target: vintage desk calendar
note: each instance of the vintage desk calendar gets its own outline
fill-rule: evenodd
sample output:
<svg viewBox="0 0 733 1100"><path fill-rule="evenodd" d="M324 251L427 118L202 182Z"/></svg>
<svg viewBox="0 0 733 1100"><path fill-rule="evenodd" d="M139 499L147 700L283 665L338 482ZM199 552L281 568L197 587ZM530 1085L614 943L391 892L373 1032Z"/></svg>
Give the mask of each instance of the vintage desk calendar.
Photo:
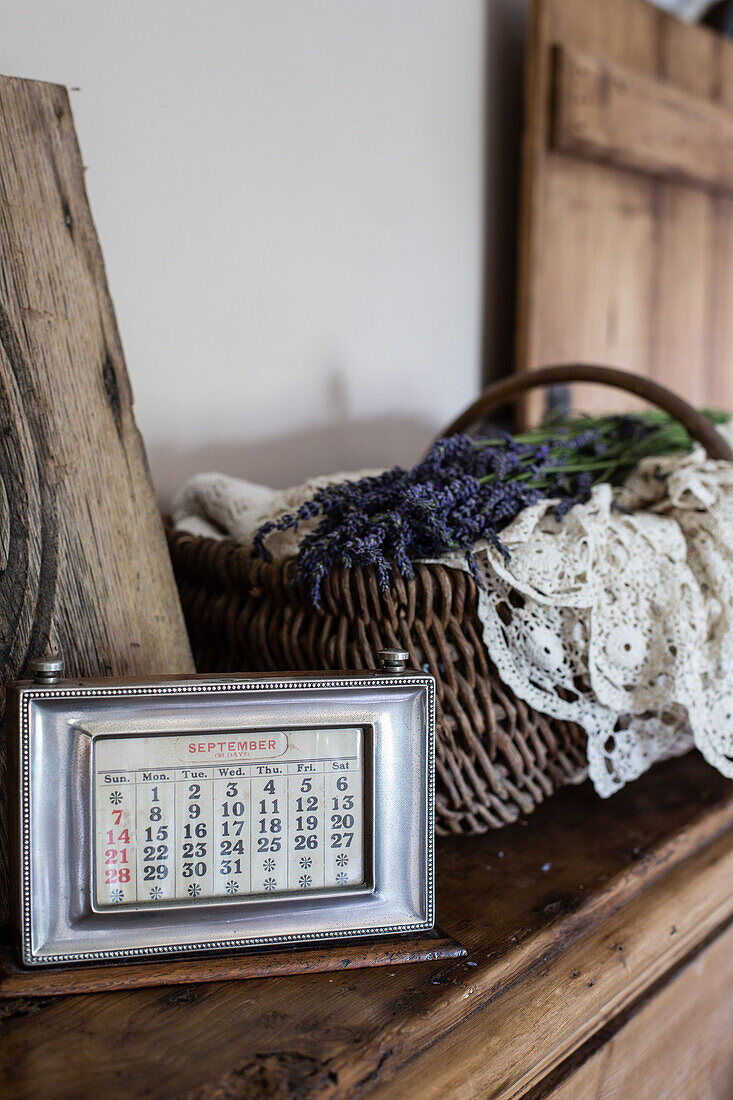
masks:
<svg viewBox="0 0 733 1100"><path fill-rule="evenodd" d="M11 774L15 780L15 922L21 965L29 972L72 967L135 965L153 960L165 963L163 980L198 980L263 972L251 961L278 952L272 971L329 968L327 945L332 944L355 965L455 955L463 950L434 929L433 798L434 683L431 676L406 670L402 651L383 651L381 669L374 672L176 679L145 682L60 680L58 662L39 662L36 680L9 686L8 709ZM365 945L389 936L391 949L366 960ZM311 951L307 967L301 949L309 944Z"/></svg>

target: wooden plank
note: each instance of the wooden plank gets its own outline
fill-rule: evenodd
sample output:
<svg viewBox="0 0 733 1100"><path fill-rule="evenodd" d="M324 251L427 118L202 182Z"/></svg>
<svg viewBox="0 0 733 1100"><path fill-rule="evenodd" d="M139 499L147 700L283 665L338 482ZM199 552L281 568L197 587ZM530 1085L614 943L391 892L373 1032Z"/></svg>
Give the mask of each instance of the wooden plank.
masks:
<svg viewBox="0 0 733 1100"><path fill-rule="evenodd" d="M713 255L710 279L710 301L711 347L707 378L711 404L718 407L733 408L733 371L730 367L733 344L733 310L729 307L733 297L733 265L730 261L733 251L733 198L722 195L715 199ZM733 52L723 48L725 41L721 38L715 41L711 78L722 103L733 112Z"/></svg>
<svg viewBox="0 0 733 1100"><path fill-rule="evenodd" d="M69 675L192 672L192 659L143 446L134 420L132 396L100 251L85 191L84 172L65 88L21 79L0 78L0 533L0 685L21 675L29 659L51 648L63 652ZM7 894L4 827L0 822L0 912Z"/></svg>
<svg viewBox="0 0 733 1100"><path fill-rule="evenodd" d="M699 109L709 144L716 136L705 128L714 117L721 162L733 165L727 136L733 116L729 74L733 65L733 44L704 28L689 26L639 0L534 0L527 65L528 75L523 161L516 367L521 371L563 361L606 363L646 374L676 390L693 403L733 406L733 332L728 305L733 274L733 250L726 247L731 198L709 187L710 172L705 168L705 185L675 182L641 171L644 156L658 157L661 138L652 132L647 143L639 109L625 111L624 119L611 105L613 131L604 135L604 81L610 97L628 84L636 99L647 90L660 110L660 95ZM582 68L588 58L600 85L589 80L591 102L582 101L576 85L571 110L593 115L599 127L593 141L620 144L632 166L589 160L559 151L553 132L553 59L556 48ZM591 387L574 387L569 396L574 406L593 412L637 406ZM529 401L522 419L536 421L544 410L543 396ZM706 164L716 159L709 149Z"/></svg>
<svg viewBox="0 0 733 1100"><path fill-rule="evenodd" d="M99 248L84 187L83 168L65 88L38 82L1 78L0 91L0 373L2 420L0 460L5 502L6 555L0 583L0 676L16 678L30 656L41 654L48 642L62 649L70 675L188 672L193 666L144 450L133 416L132 397Z"/></svg>
<svg viewBox="0 0 733 1100"><path fill-rule="evenodd" d="M523 823L483 836L442 838L437 844L438 906L441 924L468 948L468 958L406 967L201 985L181 990L153 989L5 1003L0 1060L0 1092L18 1098L95 1097L106 1092L120 1098L187 1096L198 1100L219 1095L335 1098L400 1095L462 1096L520 1094L636 1000L731 913L733 906L733 788L694 754L656 767L611 800L601 802L588 786L564 789Z"/></svg>
<svg viewBox="0 0 733 1100"><path fill-rule="evenodd" d="M669 82L647 78L597 57L593 57L559 44L554 51L554 91L551 139L554 148L561 152L667 179L722 191L733 191L733 115L727 110L700 97L691 95Z"/></svg>
<svg viewBox="0 0 733 1100"><path fill-rule="evenodd" d="M733 929L729 928L710 946L701 952L664 988L636 1011L575 1069L546 1094L556 1100L575 1100L579 1097L593 1097L597 1100L613 1100L632 1096L637 1100L656 1100L670 1093L670 1082L674 1082L674 1096L729 1100L733 1083L733 1052L731 1041L733 1026L733 985L730 972L730 960L733 955Z"/></svg>
<svg viewBox="0 0 733 1100"><path fill-rule="evenodd" d="M656 71L658 15L648 4L628 2L588 4L581 0L533 0L530 11L520 223L516 364L519 371L557 362L574 361L609 364L645 373L653 303L651 296L655 216L648 181L631 173L622 173L588 161L574 160L551 149L552 49L556 42L651 75ZM587 386L573 387L570 396L575 408L637 408L638 402L615 395L612 399ZM520 411L519 423L538 422L545 409L545 395L530 395Z"/></svg>
<svg viewBox="0 0 733 1100"><path fill-rule="evenodd" d="M389 966L462 957L467 952L454 940L437 929L422 935L407 935L337 942L306 947L232 954L224 956L176 958L137 963L97 966L53 968L19 966L10 943L0 944L0 999L34 996L47 996L177 985L359 969L377 966Z"/></svg>
<svg viewBox="0 0 733 1100"><path fill-rule="evenodd" d="M653 252L652 312L650 326L648 373L657 380L662 381L697 405L711 404L710 372L712 351L711 311L717 198L703 188L681 186L660 179L653 184L655 208L655 246ZM672 19L660 23L656 73L666 81L672 81L683 93L713 99L718 94L715 76L714 51L718 38L713 34Z"/></svg>
<svg viewBox="0 0 733 1100"><path fill-rule="evenodd" d="M412 1095L419 1079L426 1082L422 1095L431 1098L470 1096L464 1084L468 1079L475 1094L501 1098L514 1097L541 1085L546 1076L621 1012L630 1006L692 950L695 945L733 918L733 837L729 832L692 864L687 864L605 919L589 925L589 932L566 949L561 963L549 953L513 994L473 1013L463 1026L438 1039L422 1058L396 1074L382 1094L385 1098ZM729 984L733 978L733 961L725 968ZM673 1079L664 1077L669 1088Z"/></svg>

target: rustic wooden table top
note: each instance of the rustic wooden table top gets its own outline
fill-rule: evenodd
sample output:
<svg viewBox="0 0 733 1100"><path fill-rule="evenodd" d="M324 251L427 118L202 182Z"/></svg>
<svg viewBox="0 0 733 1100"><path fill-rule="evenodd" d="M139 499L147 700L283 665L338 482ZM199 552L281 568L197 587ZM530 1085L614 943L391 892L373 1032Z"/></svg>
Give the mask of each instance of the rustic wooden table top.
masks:
<svg viewBox="0 0 733 1100"><path fill-rule="evenodd" d="M441 925L469 949L465 959L343 972L4 1002L0 1007L0 1094L14 1098L157 1097L220 1098L512 1096L549 1089L589 1057L600 1031L613 1028L733 920L733 787L693 754L661 765L609 801L600 801L587 784L558 793L525 822L480 837L447 837L438 842L438 914Z"/></svg>

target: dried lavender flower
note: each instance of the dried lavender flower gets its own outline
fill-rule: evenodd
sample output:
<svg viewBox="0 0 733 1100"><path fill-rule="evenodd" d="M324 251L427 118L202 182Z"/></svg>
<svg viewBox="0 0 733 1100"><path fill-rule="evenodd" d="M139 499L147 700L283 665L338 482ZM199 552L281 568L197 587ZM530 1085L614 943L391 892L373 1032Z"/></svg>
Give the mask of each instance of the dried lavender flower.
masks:
<svg viewBox="0 0 733 1100"><path fill-rule="evenodd" d="M410 579L415 559L438 557L447 552L462 552L473 567L473 546L483 538L509 557L500 532L525 508L545 498L556 501L554 513L559 521L577 504L589 499L593 486L600 481L622 482L641 458L691 448L691 440L683 428L664 414L652 412L625 416L573 417L515 437L504 431L491 438L475 439L463 434L437 440L426 457L409 471L397 466L381 474L322 487L294 512L262 526L254 537L253 554L270 561L266 540L271 531L295 529L305 520L319 519L319 523L301 539L295 581L305 585L314 604L319 605L323 580L334 565L375 567L382 588L387 589L393 567ZM720 423L724 414L708 414Z"/></svg>

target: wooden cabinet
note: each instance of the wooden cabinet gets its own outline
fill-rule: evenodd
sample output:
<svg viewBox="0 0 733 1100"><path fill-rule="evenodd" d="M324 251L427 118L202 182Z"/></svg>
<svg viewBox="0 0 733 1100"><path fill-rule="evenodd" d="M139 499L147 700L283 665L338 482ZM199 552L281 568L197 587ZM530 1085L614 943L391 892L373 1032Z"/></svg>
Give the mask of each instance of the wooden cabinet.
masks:
<svg viewBox="0 0 733 1100"><path fill-rule="evenodd" d="M438 919L469 951L465 959L298 976L5 1002L0 1023L0 1094L15 1098L167 1098L388 1098L559 1097L646 1098L731 1097L733 1085L733 787L695 755L664 763L608 801L600 801L587 784L559 792L523 823L481 836L443 838L438 845Z"/></svg>
<svg viewBox="0 0 733 1100"><path fill-rule="evenodd" d="M633 1097L637 1100L655 1100L670 1095L698 1100L730 1097L733 1093L733 1044L731 1033L733 1018L733 983L731 979L731 960L733 956L733 928L729 927L702 949L661 988L655 988L633 1008L602 1029L576 1069L570 1064L567 1075L547 1094L557 1100L575 1100L582 1097L610 1100L620 1097Z"/></svg>

